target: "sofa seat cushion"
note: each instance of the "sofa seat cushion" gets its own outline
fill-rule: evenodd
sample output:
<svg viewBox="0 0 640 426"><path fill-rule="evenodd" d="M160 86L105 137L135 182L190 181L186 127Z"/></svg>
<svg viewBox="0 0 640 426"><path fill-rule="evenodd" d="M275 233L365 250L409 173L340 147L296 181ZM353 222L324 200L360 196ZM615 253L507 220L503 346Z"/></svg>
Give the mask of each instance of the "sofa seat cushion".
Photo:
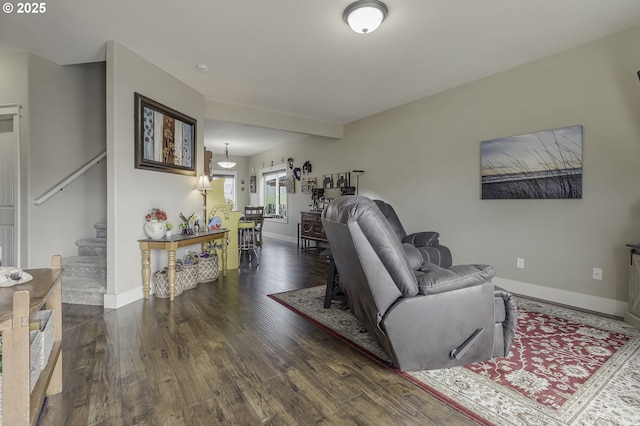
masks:
<svg viewBox="0 0 640 426"><path fill-rule="evenodd" d="M492 279L495 275L495 269L489 265L455 265L448 268L443 268L429 262L425 262L416 273L416 277L418 281L419 293L422 295L435 294L464 288L482 284Z"/></svg>

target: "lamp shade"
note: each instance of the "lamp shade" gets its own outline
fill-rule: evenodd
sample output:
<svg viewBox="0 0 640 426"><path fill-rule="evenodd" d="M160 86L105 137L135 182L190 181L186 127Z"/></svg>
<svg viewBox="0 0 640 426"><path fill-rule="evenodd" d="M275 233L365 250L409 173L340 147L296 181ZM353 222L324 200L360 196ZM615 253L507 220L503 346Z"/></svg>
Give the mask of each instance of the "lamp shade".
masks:
<svg viewBox="0 0 640 426"><path fill-rule="evenodd" d="M376 0L360 0L348 5L343 14L343 18L348 25L356 32L362 34L367 34L372 32L379 27L382 22L386 17L388 12L388 8L383 2Z"/></svg>
<svg viewBox="0 0 640 426"><path fill-rule="evenodd" d="M211 188L211 187L209 179L205 174L199 176L197 184L195 189L200 191L204 191L212 189Z"/></svg>

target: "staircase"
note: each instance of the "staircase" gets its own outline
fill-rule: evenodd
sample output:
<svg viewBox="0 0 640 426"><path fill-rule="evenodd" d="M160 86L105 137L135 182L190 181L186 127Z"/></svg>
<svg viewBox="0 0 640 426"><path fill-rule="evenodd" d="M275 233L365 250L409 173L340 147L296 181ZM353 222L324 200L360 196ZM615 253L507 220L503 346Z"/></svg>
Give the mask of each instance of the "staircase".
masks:
<svg viewBox="0 0 640 426"><path fill-rule="evenodd" d="M62 302L62 303L104 306L104 295L106 291L106 266L107 226L103 223L96 223L94 227L96 231L96 237L75 241L78 248L78 256L70 257L63 259Z"/></svg>

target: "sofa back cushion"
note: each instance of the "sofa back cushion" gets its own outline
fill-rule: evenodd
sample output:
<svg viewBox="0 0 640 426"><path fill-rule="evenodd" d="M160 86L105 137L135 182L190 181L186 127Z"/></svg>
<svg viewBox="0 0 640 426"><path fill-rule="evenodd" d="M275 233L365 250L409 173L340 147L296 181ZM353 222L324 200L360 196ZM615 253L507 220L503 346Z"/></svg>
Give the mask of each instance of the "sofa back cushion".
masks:
<svg viewBox="0 0 640 426"><path fill-rule="evenodd" d="M417 295L419 291L416 277L403 247L390 223L371 199L360 196L343 196L333 201L323 213L323 222L325 229L339 273L343 274L334 251L334 245L340 245L349 244L357 257L356 261L362 269L367 284L375 293L379 289L385 294L387 286L395 286L403 298ZM332 227L331 223L343 225L338 228ZM351 268L348 264L342 268Z"/></svg>
<svg viewBox="0 0 640 426"><path fill-rule="evenodd" d="M391 205L381 200L373 200L383 215L389 222L391 227L400 241L407 235L405 230L400 220L395 211Z"/></svg>

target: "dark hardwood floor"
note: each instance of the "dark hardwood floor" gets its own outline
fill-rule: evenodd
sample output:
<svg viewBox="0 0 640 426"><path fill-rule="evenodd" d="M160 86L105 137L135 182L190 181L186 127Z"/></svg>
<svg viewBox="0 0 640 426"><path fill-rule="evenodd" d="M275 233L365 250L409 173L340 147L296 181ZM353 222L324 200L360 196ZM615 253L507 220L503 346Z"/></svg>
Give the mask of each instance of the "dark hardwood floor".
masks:
<svg viewBox="0 0 640 426"><path fill-rule="evenodd" d="M259 424L282 425L465 425L474 423L423 391L267 297L271 293L324 284L329 265L311 252L300 252L294 244L266 238L259 267L244 267L229 272L227 277L186 291L172 303L165 299L140 300L116 310L76 305L63 305L63 393L49 398L41 425L254 425Z"/></svg>

